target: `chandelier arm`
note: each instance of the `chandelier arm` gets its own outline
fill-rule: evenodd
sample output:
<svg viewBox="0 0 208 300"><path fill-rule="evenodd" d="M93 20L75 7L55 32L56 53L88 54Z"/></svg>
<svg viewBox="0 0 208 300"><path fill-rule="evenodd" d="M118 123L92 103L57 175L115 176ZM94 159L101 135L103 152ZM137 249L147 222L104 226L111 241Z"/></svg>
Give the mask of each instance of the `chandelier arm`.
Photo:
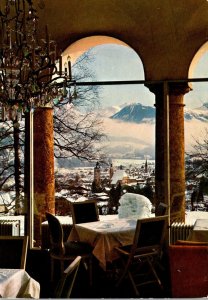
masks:
<svg viewBox="0 0 208 300"><path fill-rule="evenodd" d="M71 74L71 66L70 57L67 57L67 63L64 64L64 72L62 72L62 57L59 52L57 56L56 44L55 41L51 41L48 31L47 24L45 28L45 39L39 39L38 32L38 20L37 11L33 5L33 0L6 0L6 4L4 8L0 13L1 25L0 64L0 110L3 112L1 117L5 120L12 118L16 119L20 115L26 111L31 110L37 107L48 105L49 102L52 107L55 105L63 105L72 101L72 97L76 97L76 90L71 96L70 89L72 85L76 86Z"/></svg>

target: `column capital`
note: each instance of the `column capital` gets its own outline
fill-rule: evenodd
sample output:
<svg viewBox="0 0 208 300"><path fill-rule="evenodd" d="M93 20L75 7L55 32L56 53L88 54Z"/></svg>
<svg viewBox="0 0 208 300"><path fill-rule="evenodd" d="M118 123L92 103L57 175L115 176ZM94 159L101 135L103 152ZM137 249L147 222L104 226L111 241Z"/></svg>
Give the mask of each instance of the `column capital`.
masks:
<svg viewBox="0 0 208 300"><path fill-rule="evenodd" d="M168 82L168 87L170 96L171 95L183 95L187 93L192 89L187 82ZM162 82L158 82L160 83L146 84L144 85L153 93L157 96L162 96L163 94L163 84Z"/></svg>
<svg viewBox="0 0 208 300"><path fill-rule="evenodd" d="M191 90L192 90L188 83L186 82L170 82L168 86L169 90L169 94L172 95L178 96L180 95L184 95L190 91Z"/></svg>
<svg viewBox="0 0 208 300"><path fill-rule="evenodd" d="M161 82L157 83L148 83L144 85L151 91L149 92L151 92L155 94L157 96L163 95L163 83Z"/></svg>

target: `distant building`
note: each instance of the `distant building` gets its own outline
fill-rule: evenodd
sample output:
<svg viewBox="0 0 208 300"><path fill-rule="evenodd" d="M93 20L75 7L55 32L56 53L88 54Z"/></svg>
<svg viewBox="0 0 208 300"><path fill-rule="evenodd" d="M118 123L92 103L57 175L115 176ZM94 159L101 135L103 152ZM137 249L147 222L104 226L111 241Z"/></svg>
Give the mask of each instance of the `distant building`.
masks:
<svg viewBox="0 0 208 300"><path fill-rule="evenodd" d="M95 167L94 170L94 182L96 187L99 188L101 185L101 172L99 162L97 162Z"/></svg>
<svg viewBox="0 0 208 300"><path fill-rule="evenodd" d="M146 158L145 165L145 173L149 172L148 171L148 165L147 160Z"/></svg>
<svg viewBox="0 0 208 300"><path fill-rule="evenodd" d="M126 170L120 169L119 169L115 171L111 179L111 185L116 185L120 182L121 185L126 184L129 182L129 177L125 171Z"/></svg>
<svg viewBox="0 0 208 300"><path fill-rule="evenodd" d="M69 200L68 200L64 197L56 197L55 200L55 214L58 215L63 216L67 216L71 214L71 205Z"/></svg>
<svg viewBox="0 0 208 300"><path fill-rule="evenodd" d="M110 166L109 173L110 181L112 179L114 172L113 165L111 164Z"/></svg>

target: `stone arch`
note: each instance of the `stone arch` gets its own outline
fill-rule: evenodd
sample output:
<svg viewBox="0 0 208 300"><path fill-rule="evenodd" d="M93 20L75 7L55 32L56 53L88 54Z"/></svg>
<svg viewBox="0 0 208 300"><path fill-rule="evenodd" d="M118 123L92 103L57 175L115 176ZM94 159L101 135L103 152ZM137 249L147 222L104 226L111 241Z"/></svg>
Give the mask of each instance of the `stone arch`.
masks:
<svg viewBox="0 0 208 300"><path fill-rule="evenodd" d="M188 74L188 78L193 78L193 76L194 70L197 64L203 55L204 53L208 51L208 41L202 45L195 54L190 64Z"/></svg>
<svg viewBox="0 0 208 300"><path fill-rule="evenodd" d="M91 48L95 47L96 46L107 44L114 44L119 45L130 48L131 49L138 55L138 60L140 60L144 74L143 77L138 79L144 79L145 77L145 69L144 64L141 58L137 52L130 46L126 43L125 42L113 37L109 36L99 35L94 35L96 36L91 36L82 38L77 40L78 41L74 42L65 49L62 54L63 58L63 62L66 60L68 55L70 55L72 62L72 63L76 61L76 59Z"/></svg>
<svg viewBox="0 0 208 300"><path fill-rule="evenodd" d="M208 41L204 43L199 47L198 47L192 56L189 62L188 69L188 79L193 81L188 83L191 89L191 93L186 95L185 100L185 104L190 103L188 104L194 108L202 106L207 102L207 89L208 79L207 81L208 75L207 67L208 53ZM202 131L202 127L204 131L205 126L201 126L201 130L198 133L196 132L193 133L191 130L191 137L196 136L201 135ZM192 148L192 144L189 148L190 153Z"/></svg>

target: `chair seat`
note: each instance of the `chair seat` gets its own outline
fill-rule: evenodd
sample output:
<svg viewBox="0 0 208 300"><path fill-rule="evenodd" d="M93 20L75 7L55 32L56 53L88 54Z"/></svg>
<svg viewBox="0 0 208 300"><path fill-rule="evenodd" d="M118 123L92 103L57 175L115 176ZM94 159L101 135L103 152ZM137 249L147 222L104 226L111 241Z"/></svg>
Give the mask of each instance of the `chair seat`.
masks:
<svg viewBox="0 0 208 300"><path fill-rule="evenodd" d="M139 255L137 256L142 255L144 258L145 256L146 255L150 256L153 255L158 255L158 254L160 250L161 249L157 249L159 248L157 247L151 246L153 247L144 247L140 249L138 247L135 251L135 252L134 256ZM129 256L131 253L132 245L126 245L124 246L116 247L116 250L120 252L122 254Z"/></svg>
<svg viewBox="0 0 208 300"><path fill-rule="evenodd" d="M65 254L78 255L88 254L92 253L93 249L93 247L89 244L84 242L74 241L69 241L64 243L65 250Z"/></svg>
<svg viewBox="0 0 208 300"><path fill-rule="evenodd" d="M67 260L67 257L71 257L79 255L83 256L84 255L88 255L92 253L93 247L87 243L83 242L75 241L69 241L64 243L65 254L61 257L63 258L64 256ZM51 251L51 255L60 257L60 248L56 247L58 248L53 248Z"/></svg>
<svg viewBox="0 0 208 300"><path fill-rule="evenodd" d="M121 249L126 252L130 253L131 252L132 244L128 245L126 245L124 246L118 247L118 249Z"/></svg>

